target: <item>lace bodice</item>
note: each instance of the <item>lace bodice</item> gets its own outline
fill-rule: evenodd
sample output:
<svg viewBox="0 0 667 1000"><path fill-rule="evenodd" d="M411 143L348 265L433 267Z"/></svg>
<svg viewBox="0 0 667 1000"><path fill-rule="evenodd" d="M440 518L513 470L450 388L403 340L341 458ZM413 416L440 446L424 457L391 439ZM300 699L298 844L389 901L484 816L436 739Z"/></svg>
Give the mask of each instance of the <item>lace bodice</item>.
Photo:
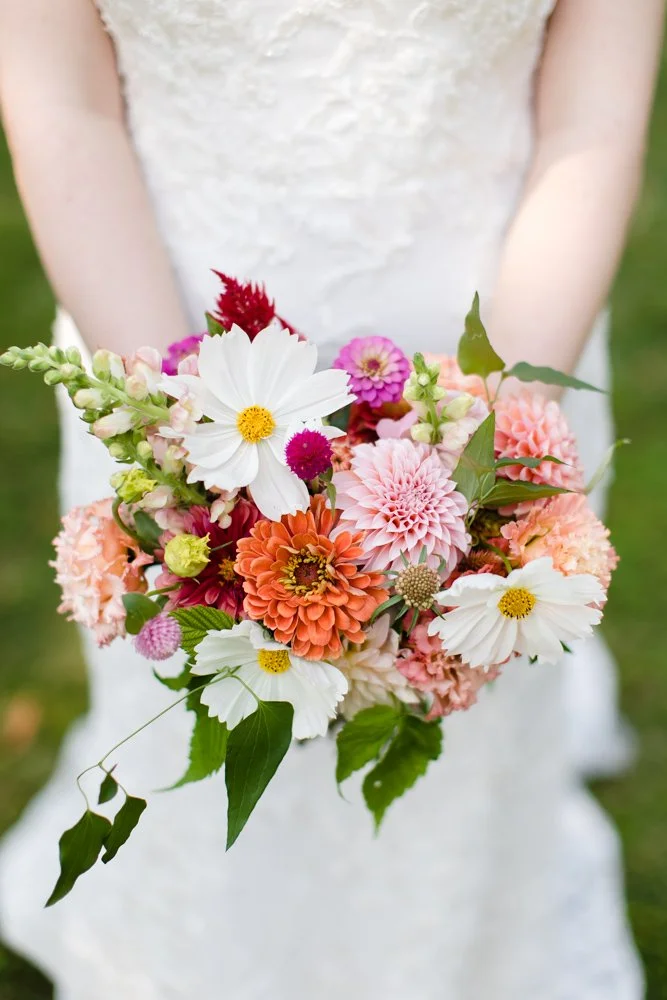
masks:
<svg viewBox="0 0 667 1000"><path fill-rule="evenodd" d="M312 337L335 341L372 327L401 340L418 322L422 336L443 348L443 332L454 338L475 289L489 286L500 238L516 200L530 148L531 81L551 0L305 0L101 0L101 11L116 44L133 135L194 323L211 303L210 267L265 281L285 312Z"/></svg>

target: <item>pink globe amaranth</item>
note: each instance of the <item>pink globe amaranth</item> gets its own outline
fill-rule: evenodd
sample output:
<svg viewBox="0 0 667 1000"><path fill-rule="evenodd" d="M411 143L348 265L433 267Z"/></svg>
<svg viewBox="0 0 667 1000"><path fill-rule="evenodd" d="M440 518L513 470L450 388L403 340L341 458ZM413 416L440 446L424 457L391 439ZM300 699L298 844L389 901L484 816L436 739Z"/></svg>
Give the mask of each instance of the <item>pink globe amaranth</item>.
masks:
<svg viewBox="0 0 667 1000"><path fill-rule="evenodd" d="M287 464L291 471L302 480L312 480L330 468L333 454L331 444L327 436L319 431L306 428L293 435L286 444L285 453Z"/></svg>
<svg viewBox="0 0 667 1000"><path fill-rule="evenodd" d="M167 614L161 613L146 622L134 640L135 649L147 659L161 661L169 658L176 653L180 645L182 635L180 627L176 621Z"/></svg>
<svg viewBox="0 0 667 1000"><path fill-rule="evenodd" d="M333 480L337 493L337 507L340 511L340 530L362 531L361 544L367 556L366 567L372 569L402 568L404 556L409 563L417 563L425 549L427 564L448 576L469 547L469 537L464 526L468 507L467 501L456 489L434 450L407 440L388 439L352 448L351 470L336 473Z"/></svg>
<svg viewBox="0 0 667 1000"><path fill-rule="evenodd" d="M549 455L559 459L563 464L547 461L542 462L534 469L519 465L512 465L501 468L499 474L509 479L549 485L574 490L581 490L584 484L583 473L574 436L558 403L539 394L525 390L515 395L503 397L497 401L495 408L496 419L495 448L497 458L539 458Z"/></svg>
<svg viewBox="0 0 667 1000"><path fill-rule="evenodd" d="M331 367L346 370L350 377L350 385L358 401L367 403L374 407L387 403L397 403L402 397L403 389L411 369L409 360L397 346L388 338L376 336L354 338L342 349Z"/></svg>

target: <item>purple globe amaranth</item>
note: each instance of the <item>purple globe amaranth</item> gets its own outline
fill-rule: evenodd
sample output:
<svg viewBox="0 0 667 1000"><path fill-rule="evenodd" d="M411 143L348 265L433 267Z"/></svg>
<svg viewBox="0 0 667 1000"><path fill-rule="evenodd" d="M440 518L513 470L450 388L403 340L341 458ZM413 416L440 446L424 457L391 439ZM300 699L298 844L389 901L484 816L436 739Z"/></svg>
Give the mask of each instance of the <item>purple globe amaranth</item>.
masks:
<svg viewBox="0 0 667 1000"><path fill-rule="evenodd" d="M165 660L175 654L179 648L182 636L179 624L167 614L161 613L146 622L134 640L136 651L149 660Z"/></svg>
<svg viewBox="0 0 667 1000"><path fill-rule="evenodd" d="M385 403L396 403L402 398L403 388L411 369L409 360L403 353L390 339L379 336L367 336L353 339L342 349L333 363L332 367L345 370L349 374L351 388L359 401L365 401L375 408Z"/></svg>
<svg viewBox="0 0 667 1000"><path fill-rule="evenodd" d="M327 470L331 465L333 453L330 442L326 435L320 431L306 428L296 433L288 440L285 450L285 457L289 468L298 477L303 480L312 480Z"/></svg>

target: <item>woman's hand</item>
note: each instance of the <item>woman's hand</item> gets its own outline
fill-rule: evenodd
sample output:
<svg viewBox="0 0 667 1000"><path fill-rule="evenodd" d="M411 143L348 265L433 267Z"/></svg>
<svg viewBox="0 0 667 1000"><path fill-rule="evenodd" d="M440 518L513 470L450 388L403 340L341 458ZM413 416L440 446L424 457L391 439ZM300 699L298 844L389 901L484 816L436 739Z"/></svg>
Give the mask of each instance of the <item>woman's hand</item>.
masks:
<svg viewBox="0 0 667 1000"><path fill-rule="evenodd" d="M125 127L123 104L113 48L92 0L0 0L0 100L18 185L39 251L58 299L71 314L92 348L103 346L124 355L144 343L161 348L189 332L168 257L160 239L149 198Z"/></svg>
<svg viewBox="0 0 667 1000"><path fill-rule="evenodd" d="M662 39L664 0L559 0L549 25L542 63L537 80L535 152L525 191L504 245L488 328L493 345L510 366L520 359L572 373L598 312L608 296L641 180L646 131Z"/></svg>

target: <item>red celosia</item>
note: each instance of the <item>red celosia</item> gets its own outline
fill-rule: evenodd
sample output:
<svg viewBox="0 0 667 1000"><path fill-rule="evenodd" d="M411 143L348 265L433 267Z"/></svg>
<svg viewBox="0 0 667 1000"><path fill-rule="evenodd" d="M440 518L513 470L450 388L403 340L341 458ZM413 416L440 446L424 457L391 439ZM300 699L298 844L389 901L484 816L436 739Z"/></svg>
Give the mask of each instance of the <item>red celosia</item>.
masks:
<svg viewBox="0 0 667 1000"><path fill-rule="evenodd" d="M217 297L214 318L228 330L235 324L245 331L251 340L273 320L277 319L282 325L292 333L298 332L290 324L276 313L274 302L268 296L263 285L247 282L240 282L236 279L215 270L214 272L223 282L223 292Z"/></svg>

